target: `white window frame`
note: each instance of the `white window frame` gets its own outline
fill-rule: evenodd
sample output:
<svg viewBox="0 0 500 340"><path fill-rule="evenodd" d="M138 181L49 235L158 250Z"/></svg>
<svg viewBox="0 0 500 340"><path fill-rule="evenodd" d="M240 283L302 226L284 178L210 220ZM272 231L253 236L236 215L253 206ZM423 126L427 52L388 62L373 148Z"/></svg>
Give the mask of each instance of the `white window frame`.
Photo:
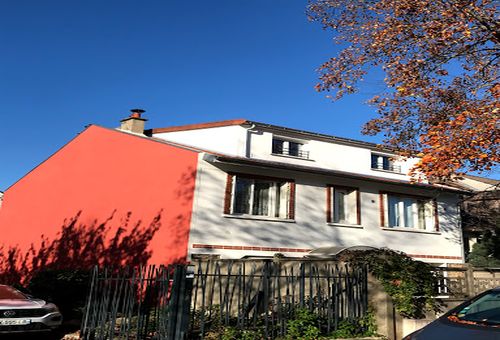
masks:
<svg viewBox="0 0 500 340"><path fill-rule="evenodd" d="M425 231L432 232L437 231L438 227L436 220L436 204L435 200L429 197L409 195L394 193L380 193L383 200L383 209L384 223L383 227L393 229L403 229L419 231ZM395 205L398 223L391 226L391 220L393 220L390 215L391 210L390 205L392 199L397 200ZM411 211L410 216L409 216L407 207L410 207ZM404 205L410 201L412 205ZM411 217L411 223L409 223L409 217Z"/></svg>
<svg viewBox="0 0 500 340"><path fill-rule="evenodd" d="M306 147L307 143L306 141L274 135L272 138L271 151L271 155L275 155L291 157L302 159L309 159L309 152ZM287 154L283 152L279 153L274 152L274 141L276 140L283 142L282 150L288 150ZM290 143L294 143L298 145L298 155L294 155L290 154ZM299 154L304 153L301 155Z"/></svg>
<svg viewBox="0 0 500 340"><path fill-rule="evenodd" d="M357 226L361 225L360 202L360 195L359 188L355 187L351 187L336 185L328 185L328 191L330 204L329 215L329 222L333 224L350 225ZM343 220L339 218L339 206L338 193L345 193L344 198L346 198L350 201L344 201L344 209L347 205L347 210L343 210L345 215Z"/></svg>
<svg viewBox="0 0 500 340"><path fill-rule="evenodd" d="M235 175L232 185L231 204L231 215L239 216L258 217L282 219L290 219L290 214L291 186L292 181L285 179L271 179L247 176ZM254 194L256 182L267 183L271 183L268 199L268 211L267 215L263 215L255 214L253 210L254 206L255 194ZM245 213L235 212L236 201L237 197L236 192L237 184L239 179L243 179L251 182L250 187L249 212ZM278 190L280 190L279 184L284 184L286 184L286 197L280 197L279 207L280 211L277 211L278 201L277 203ZM284 209L283 215L281 209Z"/></svg>
<svg viewBox="0 0 500 340"><path fill-rule="evenodd" d="M394 159L394 155L383 154L379 153L372 152L370 156L370 166L372 170L385 171L397 173L401 173L401 169L400 165L396 165L396 163ZM372 161L372 160L373 155L377 157L377 163L375 167ZM388 163L388 169L384 169L384 159L387 159Z"/></svg>

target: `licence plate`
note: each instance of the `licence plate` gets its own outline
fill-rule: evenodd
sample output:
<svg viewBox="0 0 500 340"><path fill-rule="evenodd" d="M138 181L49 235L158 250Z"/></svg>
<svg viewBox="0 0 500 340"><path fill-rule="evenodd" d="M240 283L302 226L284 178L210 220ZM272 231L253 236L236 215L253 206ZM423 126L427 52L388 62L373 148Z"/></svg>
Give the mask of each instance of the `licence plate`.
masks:
<svg viewBox="0 0 500 340"><path fill-rule="evenodd" d="M31 323L31 320L27 319L0 319L0 326L19 325L26 325Z"/></svg>

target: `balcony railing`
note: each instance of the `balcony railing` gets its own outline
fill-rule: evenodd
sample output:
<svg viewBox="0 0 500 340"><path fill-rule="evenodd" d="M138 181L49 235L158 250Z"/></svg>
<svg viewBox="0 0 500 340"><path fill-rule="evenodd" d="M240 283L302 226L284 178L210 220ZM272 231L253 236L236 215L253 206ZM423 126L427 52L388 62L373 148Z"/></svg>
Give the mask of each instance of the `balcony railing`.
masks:
<svg viewBox="0 0 500 340"><path fill-rule="evenodd" d="M377 163L372 163L371 166L372 169L378 170L391 171L389 172L401 173L401 167L400 165L388 164L390 165Z"/></svg>
<svg viewBox="0 0 500 340"><path fill-rule="evenodd" d="M272 153L274 154L290 156L305 159L309 159L309 151L280 147L281 148L273 148Z"/></svg>

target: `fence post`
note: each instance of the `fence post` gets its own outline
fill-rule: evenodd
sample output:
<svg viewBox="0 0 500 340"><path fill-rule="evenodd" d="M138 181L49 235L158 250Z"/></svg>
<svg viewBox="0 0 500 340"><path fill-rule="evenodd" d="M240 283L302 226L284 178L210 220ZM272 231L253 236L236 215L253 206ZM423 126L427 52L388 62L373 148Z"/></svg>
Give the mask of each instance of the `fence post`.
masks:
<svg viewBox="0 0 500 340"><path fill-rule="evenodd" d="M398 329L400 329L400 319L395 311L392 301L392 299L385 291L382 285L372 274L368 273L367 283L369 304L375 307L375 316L378 333L385 336L391 340L396 340Z"/></svg>
<svg viewBox="0 0 500 340"><path fill-rule="evenodd" d="M474 296L475 295L474 282L474 272L473 268L471 264L467 263L466 266L465 276L466 288L467 292L466 292L468 297Z"/></svg>
<svg viewBox="0 0 500 340"><path fill-rule="evenodd" d="M94 290L98 280L99 271L98 266L94 266L91 272L91 278L90 282L87 296L87 300L85 306L84 320L81 324L80 332L82 339L86 339L91 336L91 332L93 331L92 327L96 325L90 325L91 320L89 320L91 312L92 302Z"/></svg>
<svg viewBox="0 0 500 340"><path fill-rule="evenodd" d="M190 265L188 266L182 266L181 274L182 272L180 291L178 297L179 301L177 311L176 324L175 339L182 340L186 338L187 330L189 325L191 297L194 277L194 266Z"/></svg>

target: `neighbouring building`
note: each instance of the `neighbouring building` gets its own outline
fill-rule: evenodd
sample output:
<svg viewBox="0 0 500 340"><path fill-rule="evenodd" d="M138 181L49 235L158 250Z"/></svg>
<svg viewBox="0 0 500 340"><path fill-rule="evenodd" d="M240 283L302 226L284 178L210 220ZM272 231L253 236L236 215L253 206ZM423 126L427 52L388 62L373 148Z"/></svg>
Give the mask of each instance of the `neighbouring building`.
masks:
<svg viewBox="0 0 500 340"><path fill-rule="evenodd" d="M41 236L54 237L63 222L79 212L81 224L109 218L118 223L129 211L132 218L147 222L160 212L162 225L150 244L153 263L164 263L206 255L225 258L270 257L279 252L286 256L301 257L316 248L338 246L358 246L385 247L404 252L417 259L438 264L462 263L464 259L459 203L466 190L452 186L424 182L411 183L407 173L417 159L400 159L390 149L382 149L371 143L255 122L243 119L145 130L141 110L134 110L131 116L123 120L120 129L111 129L92 125L5 191L4 201L0 211L0 230L4 244L27 247Z"/></svg>
<svg viewBox="0 0 500 340"><path fill-rule="evenodd" d="M464 247L466 256L471 251L474 244L480 241L482 235L487 231L493 231L500 226L500 180L468 175L466 175L457 182L465 189L469 190L473 193L465 198L461 203L462 226L464 235Z"/></svg>

